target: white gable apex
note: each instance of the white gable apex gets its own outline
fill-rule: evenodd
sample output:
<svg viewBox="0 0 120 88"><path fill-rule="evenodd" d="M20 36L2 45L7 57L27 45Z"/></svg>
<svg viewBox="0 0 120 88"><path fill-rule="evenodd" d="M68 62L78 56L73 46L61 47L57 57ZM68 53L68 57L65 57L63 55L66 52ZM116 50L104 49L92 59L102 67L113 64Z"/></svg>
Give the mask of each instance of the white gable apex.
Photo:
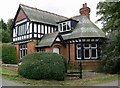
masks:
<svg viewBox="0 0 120 88"><path fill-rule="evenodd" d="M57 36L56 41L61 41L59 37L58 38Z"/></svg>

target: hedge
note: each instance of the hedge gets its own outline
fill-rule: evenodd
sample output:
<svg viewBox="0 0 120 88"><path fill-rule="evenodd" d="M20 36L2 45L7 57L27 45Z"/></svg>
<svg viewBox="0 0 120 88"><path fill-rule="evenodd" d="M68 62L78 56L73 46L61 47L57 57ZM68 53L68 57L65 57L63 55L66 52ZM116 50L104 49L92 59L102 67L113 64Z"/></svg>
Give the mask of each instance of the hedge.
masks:
<svg viewBox="0 0 120 88"><path fill-rule="evenodd" d="M6 64L16 64L17 63L16 58L16 49L14 45L10 44L2 44L2 62Z"/></svg>
<svg viewBox="0 0 120 88"><path fill-rule="evenodd" d="M35 52L35 53L27 55L24 57L23 58L22 62L18 69L19 74L26 78L39 80L42 79L47 79L60 80L64 80L66 71L67 71L66 60L63 56L63 55L58 54L54 53L50 53L49 51L49 53L41 52L42 53L38 52Z"/></svg>

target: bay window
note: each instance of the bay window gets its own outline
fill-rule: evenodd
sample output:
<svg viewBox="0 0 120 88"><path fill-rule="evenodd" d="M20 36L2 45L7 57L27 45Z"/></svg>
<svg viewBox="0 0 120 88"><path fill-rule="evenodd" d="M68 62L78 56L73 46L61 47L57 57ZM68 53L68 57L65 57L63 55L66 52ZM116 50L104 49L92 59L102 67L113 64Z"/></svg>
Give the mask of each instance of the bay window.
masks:
<svg viewBox="0 0 120 88"><path fill-rule="evenodd" d="M94 43L92 44L77 44L76 47L76 55L77 57L75 58L80 59L97 59L98 58L97 45L98 44Z"/></svg>

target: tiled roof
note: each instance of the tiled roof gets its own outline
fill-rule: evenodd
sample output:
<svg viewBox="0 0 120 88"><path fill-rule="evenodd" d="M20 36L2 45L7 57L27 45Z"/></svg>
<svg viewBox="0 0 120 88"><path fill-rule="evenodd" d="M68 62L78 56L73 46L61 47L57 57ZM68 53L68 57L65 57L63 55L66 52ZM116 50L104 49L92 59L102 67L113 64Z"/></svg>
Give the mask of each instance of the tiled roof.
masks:
<svg viewBox="0 0 120 88"><path fill-rule="evenodd" d="M78 38L92 37L103 37L104 38L105 37L105 33L100 29L92 22L85 16L81 16L78 18L77 16L77 20L79 21L76 26L74 30L73 30L71 34L67 35L63 35L64 40Z"/></svg>
<svg viewBox="0 0 120 88"><path fill-rule="evenodd" d="M45 11L35 8L31 7L21 4L20 5L20 6L23 10L27 16L30 20L31 21L39 22L48 24L57 25L56 22L58 22L62 20L66 20L68 18L63 16L62 16L49 12Z"/></svg>
<svg viewBox="0 0 120 88"><path fill-rule="evenodd" d="M59 33L60 32L55 32L53 33L52 33L44 35L44 36L36 47L45 47L52 46L52 45L54 42Z"/></svg>

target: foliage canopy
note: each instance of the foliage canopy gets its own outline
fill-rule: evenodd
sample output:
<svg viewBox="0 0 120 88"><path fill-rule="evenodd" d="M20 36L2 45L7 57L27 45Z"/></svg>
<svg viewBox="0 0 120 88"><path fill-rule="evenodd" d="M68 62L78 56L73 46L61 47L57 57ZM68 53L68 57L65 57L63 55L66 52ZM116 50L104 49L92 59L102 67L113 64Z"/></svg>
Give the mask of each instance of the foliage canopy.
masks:
<svg viewBox="0 0 120 88"><path fill-rule="evenodd" d="M102 21L103 25L103 30L106 32L108 32L108 36L107 34L109 41L108 39L109 43L110 44L107 44L103 51L103 53L101 61L101 70L106 73L119 73L120 71L119 65L120 63L120 8L119 10L120 6L120 1L116 2L99 2L97 6L98 11L97 14L97 15L101 15L101 18L97 20L99 21Z"/></svg>

